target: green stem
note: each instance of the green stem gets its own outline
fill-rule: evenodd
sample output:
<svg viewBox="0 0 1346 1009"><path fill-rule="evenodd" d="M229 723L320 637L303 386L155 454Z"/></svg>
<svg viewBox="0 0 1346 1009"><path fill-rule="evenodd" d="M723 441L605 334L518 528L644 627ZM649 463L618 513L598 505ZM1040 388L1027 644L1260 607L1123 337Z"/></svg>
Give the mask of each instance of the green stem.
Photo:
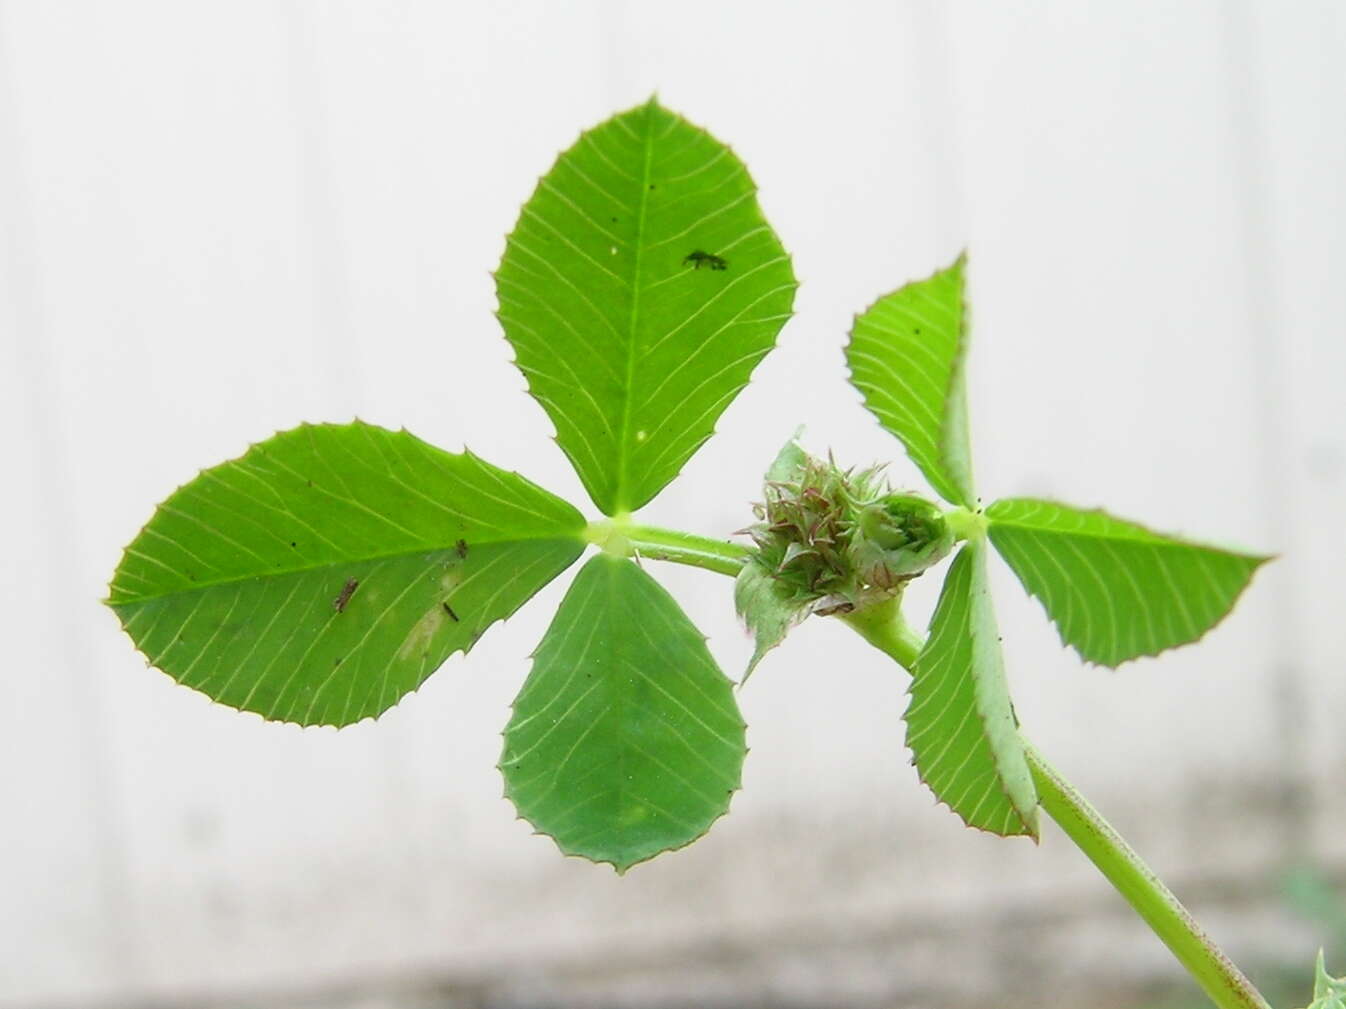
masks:
<svg viewBox="0 0 1346 1009"><path fill-rule="evenodd" d="M1252 984L1206 934L1169 889L1101 815L1024 738L1023 745L1042 807L1159 937L1219 1009L1271 1009ZM909 671L924 642L908 626L900 613L900 599L842 617L867 641Z"/></svg>
<svg viewBox="0 0 1346 1009"><path fill-rule="evenodd" d="M585 538L606 551L621 556L636 556L685 564L736 577L750 553L748 547L679 531L631 524L628 517L619 516L612 519L589 523L585 531Z"/></svg>
<svg viewBox="0 0 1346 1009"><path fill-rule="evenodd" d="M988 524L985 514L979 511L974 512L962 507L957 507L943 513L943 517L952 531L957 541L972 540L978 540L985 537Z"/></svg>
<svg viewBox="0 0 1346 1009"><path fill-rule="evenodd" d="M1058 773L1026 739L1025 752L1042 807L1101 872L1164 943L1220 1009L1271 1009L1266 1001L1244 975L1199 926L1190 913L1140 857L1083 796Z"/></svg>
<svg viewBox="0 0 1346 1009"><path fill-rule="evenodd" d="M901 596L899 595L873 606L842 616L842 621L848 624L872 645L890 656L905 669L911 670L924 643L922 637L908 626L901 612Z"/></svg>

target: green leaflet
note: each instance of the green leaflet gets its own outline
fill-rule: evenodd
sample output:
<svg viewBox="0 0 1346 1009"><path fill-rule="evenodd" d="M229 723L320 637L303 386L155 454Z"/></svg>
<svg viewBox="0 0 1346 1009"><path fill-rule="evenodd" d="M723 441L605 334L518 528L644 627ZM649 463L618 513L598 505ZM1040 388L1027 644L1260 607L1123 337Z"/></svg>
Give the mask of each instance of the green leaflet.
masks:
<svg viewBox="0 0 1346 1009"><path fill-rule="evenodd" d="M630 560L600 554L591 559L577 576L535 654L534 667L514 704L501 761L508 798L536 829L551 836L564 853L612 864L618 871L697 839L723 814L740 783L745 727L727 679L712 659L701 636L667 592Z"/></svg>
<svg viewBox="0 0 1346 1009"><path fill-rule="evenodd" d="M734 594L736 612L754 636L755 648L741 681L745 683L767 652L783 641L791 627L803 620L807 614L807 608L791 598L757 556L752 556L736 576ZM767 470L764 478L768 488L774 483L798 481L809 459L797 440L804 430L801 426L779 452Z"/></svg>
<svg viewBox="0 0 1346 1009"><path fill-rule="evenodd" d="M765 483L798 481L808 465L808 456L800 444L799 439L805 429L801 425L782 447L764 475Z"/></svg>
<svg viewBox="0 0 1346 1009"><path fill-rule="evenodd" d="M1346 1009L1346 978L1334 978L1326 972L1324 951L1320 948L1317 957L1315 967L1314 1000L1306 1009Z"/></svg>
<svg viewBox="0 0 1346 1009"><path fill-rule="evenodd" d="M498 315L532 393L554 422L558 440L597 506L609 515L633 511L655 497L713 431L716 420L745 384L791 312L796 282L787 256L757 205L754 185L742 163L724 145L652 100L587 132L556 161L522 211L497 273Z"/></svg>
<svg viewBox="0 0 1346 1009"><path fill-rule="evenodd" d="M108 603L149 663L225 705L290 723L342 725L380 714L417 686L454 651L467 651L492 623L508 616L582 553L584 520L574 508L516 474L497 469L472 455L444 453L411 435L357 422L349 425L305 425L253 446L243 457L202 472L167 499L127 549L111 584Z"/></svg>
<svg viewBox="0 0 1346 1009"><path fill-rule="evenodd" d="M907 742L922 780L969 825L1001 835L1038 835L1037 800L1008 693L998 635L987 583L984 543L971 540L956 557L947 574L931 624L929 636L914 665L910 704L906 712Z"/></svg>
<svg viewBox="0 0 1346 1009"><path fill-rule="evenodd" d="M965 256L960 256L950 267L882 297L856 319L846 351L852 384L861 392L866 406L886 429L899 439L935 490L949 503L976 508L971 468L964 372L967 343L967 314L963 295Z"/></svg>
<svg viewBox="0 0 1346 1009"><path fill-rule="evenodd" d="M755 647L741 682L745 683L767 652L781 643L791 628L808 616L808 608L790 599L775 577L760 564L750 559L741 569L735 580L734 599L737 614L754 634Z"/></svg>
<svg viewBox="0 0 1346 1009"><path fill-rule="evenodd" d="M1187 542L1096 511L1085 511L1037 499L1006 499L995 502L986 510L989 538L1029 592L1040 600L1066 644L1075 648L1084 659L1110 667L1199 639L1228 613L1258 567L1270 558Z"/></svg>

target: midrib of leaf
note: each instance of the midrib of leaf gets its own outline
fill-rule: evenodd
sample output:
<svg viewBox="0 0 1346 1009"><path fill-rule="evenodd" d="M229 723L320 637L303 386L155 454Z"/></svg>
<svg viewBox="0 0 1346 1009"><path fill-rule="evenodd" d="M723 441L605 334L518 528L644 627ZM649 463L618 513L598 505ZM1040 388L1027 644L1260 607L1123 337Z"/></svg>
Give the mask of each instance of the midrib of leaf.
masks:
<svg viewBox="0 0 1346 1009"><path fill-rule="evenodd" d="M713 433L716 421L748 380L790 312L795 284L787 255L763 218L750 175L724 144L651 100L588 131L556 161L522 211L495 275L501 322L532 395L554 421L556 442L575 468L594 503L607 515L630 514L649 502Z"/></svg>
<svg viewBox="0 0 1346 1009"><path fill-rule="evenodd" d="M902 442L912 460L943 499L968 508L975 508L976 496L972 478L965 375L968 344L968 316L964 293L965 255L961 255L951 266L881 297L856 317L846 352L852 383L880 424Z"/></svg>
<svg viewBox="0 0 1346 1009"><path fill-rule="evenodd" d="M730 796L739 786L744 747L743 726L729 682L717 668L699 633L664 589L628 559L599 555L589 561L573 582L534 657L533 669L514 703L501 761L507 796L538 831L552 836L564 852L612 863L619 870L698 838L727 809Z"/></svg>
<svg viewBox="0 0 1346 1009"><path fill-rule="evenodd" d="M112 582L109 604L150 664L221 703L282 720L342 725L379 713L415 687L454 651L467 651L492 624L507 617L584 551L584 518L572 507L517 474L500 470L470 454L443 453L412 435L356 424L305 426L252 446L244 456L202 472L167 499L128 548Z"/></svg>
<svg viewBox="0 0 1346 1009"><path fill-rule="evenodd" d="M429 553L447 553L455 550L453 539L441 544L396 552L361 555L338 561L287 568L277 568L271 573L277 576L300 575L346 567L353 563L375 563L383 561L397 560ZM104 599L103 603L114 608L125 605L138 604L213 588L255 580L257 574L211 580L199 580L180 590ZM570 538L579 543L585 542L582 536L568 537L533 535L523 535L494 539L475 538L475 544L481 546L509 543L563 541Z"/></svg>
<svg viewBox="0 0 1346 1009"><path fill-rule="evenodd" d="M1075 648L1084 659L1109 666L1198 640L1227 614L1259 566L1268 558L1168 535L1097 510L1081 510L1050 501L1024 498L999 500L987 508L989 538L1030 594L1039 598L1065 643Z"/></svg>
<svg viewBox="0 0 1346 1009"><path fill-rule="evenodd" d="M632 281L631 309L628 320L629 335L625 375L623 411L618 443L621 447L617 485L614 492L614 502L619 513L629 511L627 498L629 464L632 453L628 440L634 392L635 365L637 354L637 328L642 287L641 282L646 216L649 203L649 184L653 150L653 98L646 106L643 121L644 132L642 177L639 192L640 205L637 220Z"/></svg>
<svg viewBox="0 0 1346 1009"><path fill-rule="evenodd" d="M451 549L465 535L476 545L573 540L583 543L581 515L514 473L517 485L506 484L499 472L469 451L456 455L435 449L405 432L398 434L358 422L350 425L305 425L250 448L244 456L204 471L161 504L157 514L128 548L112 582L109 605L142 602L263 577L320 572L352 562L367 563ZM393 488L412 497L421 512L413 520L386 507L372 507L351 489L358 485L375 498ZM228 543L235 553L226 564L198 556L187 546L198 539ZM125 579L155 586L155 580L127 565L131 557L151 564L169 577L152 592L126 588ZM354 518L377 523L392 541L386 549L358 542L374 535L368 528L354 532L348 523ZM433 496L415 482L418 475L427 487L447 477L457 495ZM318 557L293 554L292 538L307 539ZM188 557L196 570L188 581L173 564ZM485 506L480 514L470 514L457 506L468 500ZM548 514L536 508L537 501L569 511ZM190 523L193 539L183 538L181 523ZM176 528L164 532L164 520ZM177 554L163 555L165 545Z"/></svg>
<svg viewBox="0 0 1346 1009"><path fill-rule="evenodd" d="M1037 835L1036 798L1010 701L986 574L984 542L975 539L966 545L950 566L931 624L929 636L914 665L909 704L906 714L907 744L922 781L968 825L1002 835L1019 834Z"/></svg>

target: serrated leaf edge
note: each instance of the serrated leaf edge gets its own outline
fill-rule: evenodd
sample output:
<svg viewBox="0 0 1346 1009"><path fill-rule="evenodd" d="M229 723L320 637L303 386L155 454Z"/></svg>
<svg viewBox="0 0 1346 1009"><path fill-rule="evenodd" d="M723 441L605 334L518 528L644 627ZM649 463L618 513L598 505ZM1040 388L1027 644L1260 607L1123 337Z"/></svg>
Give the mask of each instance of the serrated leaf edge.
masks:
<svg viewBox="0 0 1346 1009"><path fill-rule="evenodd" d="M1063 648L1073 652L1085 666L1114 671L1130 662L1158 656L1198 644L1227 620L1263 565L1279 559L1279 554L1252 554L1224 545L1206 541L1185 539L1175 534L1158 531L1138 522L1117 516L1100 507L1082 508L1049 498L1020 498L1016 499L999 499L984 509L988 522L987 537L1001 562L1007 567L1026 594L1037 602ZM1064 632L1052 616L1042 595L1025 584L995 543L989 531L997 524L1036 532L1051 531L990 517L990 512L1000 500L1033 500L1089 515L1100 515L1112 521L1131 526L1147 534L1164 539L1178 541L1177 546L1188 546L1231 554L1256 562L1242 587L1233 596L1225 612L1196 637L1188 641L1140 653L1113 664L1097 661L1084 655L1076 645L1066 639ZM1072 531L1063 535L1106 540L1103 536L1087 532ZM1167 544L1146 543L1151 546L1162 546Z"/></svg>

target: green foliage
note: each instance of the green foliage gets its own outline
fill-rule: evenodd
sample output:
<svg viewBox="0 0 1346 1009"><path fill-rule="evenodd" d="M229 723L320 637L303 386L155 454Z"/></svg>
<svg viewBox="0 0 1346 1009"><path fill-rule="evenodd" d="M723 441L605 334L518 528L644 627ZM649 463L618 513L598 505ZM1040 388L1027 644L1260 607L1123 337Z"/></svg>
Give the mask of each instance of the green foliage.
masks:
<svg viewBox="0 0 1346 1009"><path fill-rule="evenodd" d="M589 561L575 580L537 650L532 671L514 704L501 762L508 796L527 820L554 839L563 852L612 864L620 872L667 849L682 847L702 835L726 809L739 783L745 750L744 725L729 682L712 659L703 638L668 594L632 561L600 554Z"/></svg>
<svg viewBox="0 0 1346 1009"><path fill-rule="evenodd" d="M911 702L906 712L907 742L922 780L969 825L1000 834L1037 835L1036 797L1012 711L985 570L985 547L976 539L963 548L947 574L927 640L912 670ZM975 508L964 378L968 333L964 288L965 257L960 256L951 266L881 298L856 319L846 353L853 383L883 427L898 438L936 491L948 501L968 509ZM934 560L948 552L953 540L943 518L914 512L913 521L938 521L941 537L928 540ZM908 521L908 535L920 527Z"/></svg>
<svg viewBox="0 0 1346 1009"><path fill-rule="evenodd" d="M802 607L791 598L788 586L776 577L774 573L761 563L749 562L742 567L735 579L734 600L737 613L754 635L754 650L743 677L744 683L768 651L780 644L793 626L803 620L808 614L807 607Z"/></svg>
<svg viewBox="0 0 1346 1009"><path fill-rule="evenodd" d="M964 363L967 347L967 314L963 297L965 257L961 255L951 266L922 281L913 282L878 300L855 320L846 354L853 383L883 427L900 440L940 497L967 508L975 507L965 390Z"/></svg>
<svg viewBox="0 0 1346 1009"><path fill-rule="evenodd" d="M107 600L150 663L224 704L288 722L341 725L379 714L420 683L454 651L467 651L492 622L506 618L595 541L621 553L627 513L651 500L705 440L789 316L796 285L788 258L757 206L753 181L728 148L652 101L586 133L557 162L524 208L496 276L502 323L532 392L557 425L557 438L599 507L616 518L603 529L586 524L580 512L513 473L366 424L305 426L253 447L244 457L203 472L169 498L128 548ZM666 593L629 561L600 556L583 569L554 622L508 729L507 782L520 811L567 850L625 867L700 836L725 809L740 777L744 726L726 682L697 633ZM663 530L653 552L737 573L738 553Z"/></svg>
<svg viewBox="0 0 1346 1009"><path fill-rule="evenodd" d="M907 742L922 780L969 825L1001 835L1038 835L1036 793L1025 757L1006 683L999 638L987 584L984 543L975 540L964 546L949 569L932 619L929 636L914 665L910 704L906 712Z"/></svg>
<svg viewBox="0 0 1346 1009"><path fill-rule="evenodd" d="M1085 659L1110 666L1198 639L1227 613L1264 558L1186 542L1095 512L1085 512L1048 502L1019 499L1002 500L978 513L971 470L964 378L968 326L964 289L964 257L950 267L882 298L856 319L847 353L852 382L882 425L898 438L939 495L961 507L943 519L971 541L949 571L928 643L914 665L913 700L907 714L908 740L924 782L971 825L1003 833L1035 833L1033 789L1013 720L984 572L984 540L987 536L1056 624L1065 643L1075 647ZM869 619L855 625L872 641L898 640Z"/></svg>
<svg viewBox="0 0 1346 1009"><path fill-rule="evenodd" d="M1320 949L1316 959L1315 970L1314 999L1306 1009L1346 1009L1346 978L1333 978L1326 972L1324 952Z"/></svg>
<svg viewBox="0 0 1346 1009"><path fill-rule="evenodd" d="M107 601L154 666L226 705L301 724L343 725L380 714L576 560L588 543L603 549L577 575L539 647L506 729L500 766L517 811L565 852L625 869L699 838L726 809L741 780L746 731L730 685L681 608L630 556L675 560L736 576L735 605L757 637L749 671L805 616L835 614L913 673L905 737L923 781L969 825L999 834L1038 836L1038 801L1067 810L1075 800L1019 735L985 573L989 539L1083 657L1110 665L1197 639L1224 616L1264 559L1157 534L1128 522L1047 502L1007 499L979 512L972 478L964 374L968 335L963 260L880 299L856 319L846 354L855 388L953 510L889 487L879 466L854 471L811 457L792 439L769 468L749 550L681 532L636 526L629 517L675 478L769 350L791 310L796 284L788 257L759 210L751 178L728 148L652 100L587 132L557 160L524 207L496 275L500 319L524 376L594 502L610 519L586 524L579 511L516 474L368 424L304 426L254 446L241 458L209 469L168 497L125 552ZM900 613L904 585L948 556L958 539L967 541L950 566L924 643ZM1087 833L1072 836L1107 873L1132 857L1081 799ZM1221 958L1192 952L1207 940L1186 932L1183 963L1205 962L1219 992L1252 990ZM1152 877L1136 870L1134 892L1121 888L1139 910L1172 899ZM1318 1009L1338 1006L1342 989L1319 966Z"/></svg>
<svg viewBox="0 0 1346 1009"><path fill-rule="evenodd" d="M796 284L789 259L758 207L751 177L729 148L652 100L587 132L557 160L524 207L496 275L500 319L531 391L556 426L557 438L596 505L608 516L635 510L657 495L713 431L716 420L747 382L790 314Z"/></svg>
<svg viewBox="0 0 1346 1009"><path fill-rule="evenodd" d="M1258 567L1268 558L1197 544L1155 532L1097 511L1083 511L1048 501L1029 499L1003 499L986 509L991 541L1031 594L1038 598L1057 627L1063 642L1075 648L1084 659L1108 666L1198 640L1228 613Z"/></svg>
<svg viewBox="0 0 1346 1009"><path fill-rule="evenodd" d="M521 477L498 469L471 455L442 452L411 435L358 424L303 426L255 445L241 458L204 471L166 500L126 551L111 584L108 602L148 661L177 680L231 707L301 724L345 725L383 712L416 687L454 651L467 651L493 622L504 619L580 555L584 520L572 507Z"/></svg>

